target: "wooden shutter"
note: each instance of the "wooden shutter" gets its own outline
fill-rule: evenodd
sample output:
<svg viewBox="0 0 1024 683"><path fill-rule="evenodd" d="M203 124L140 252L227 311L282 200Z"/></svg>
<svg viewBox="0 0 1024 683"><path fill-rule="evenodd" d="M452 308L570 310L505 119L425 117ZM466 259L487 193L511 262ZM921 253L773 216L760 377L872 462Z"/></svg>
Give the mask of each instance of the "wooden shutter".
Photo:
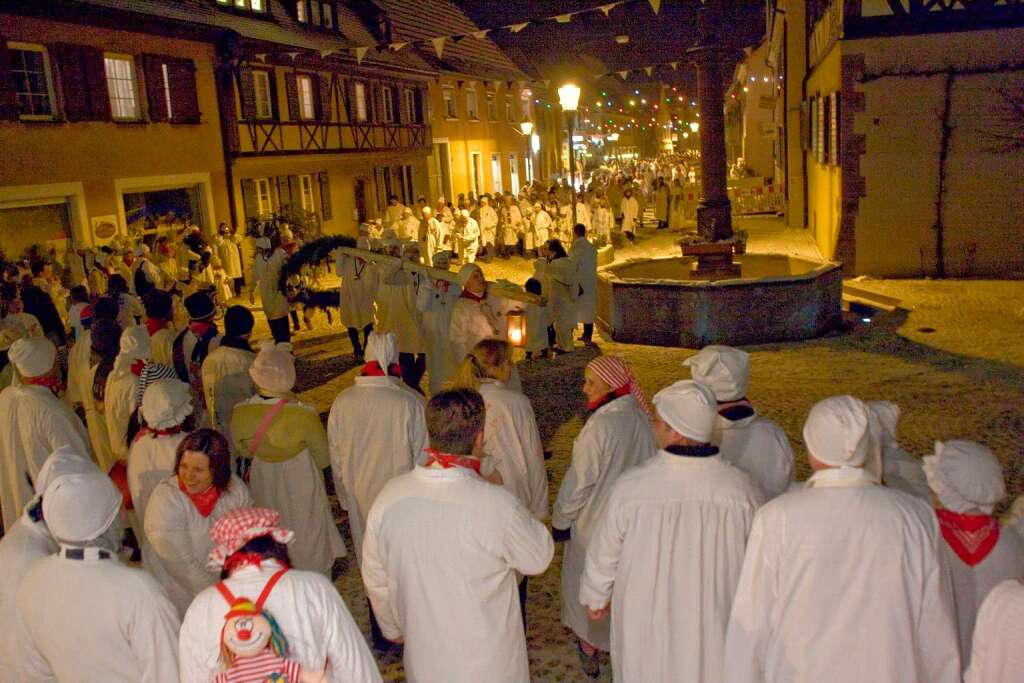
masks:
<svg viewBox="0 0 1024 683"><path fill-rule="evenodd" d="M275 183L277 188L278 200L278 206L282 208L292 205L292 200L288 178L288 176L280 176L275 178Z"/></svg>
<svg viewBox="0 0 1024 683"><path fill-rule="evenodd" d="M110 105L105 73L103 54L98 48L62 43L54 45L51 54L57 55L57 72L61 85L61 92L63 96L65 117L70 121L103 120L111 120Z"/></svg>
<svg viewBox="0 0 1024 683"><path fill-rule="evenodd" d="M293 205L293 209L301 209L302 207L301 183L297 175L291 175L287 177L289 195L292 199Z"/></svg>
<svg viewBox="0 0 1024 683"><path fill-rule="evenodd" d="M354 83L351 79L347 79L344 84L343 92L345 93L344 101L348 124L356 121L355 88Z"/></svg>
<svg viewBox="0 0 1024 683"><path fill-rule="evenodd" d="M245 218L256 218L259 214L257 192L254 180L250 179L243 179L241 182L241 187Z"/></svg>
<svg viewBox="0 0 1024 683"><path fill-rule="evenodd" d="M16 87L11 70L11 59L6 40L3 36L0 36L0 120L17 120L19 116L19 108Z"/></svg>
<svg viewBox="0 0 1024 683"><path fill-rule="evenodd" d="M240 90L240 98L242 118L246 120L253 120L256 116L256 109L253 70L249 67L243 67L240 71L238 82L238 86Z"/></svg>
<svg viewBox="0 0 1024 683"><path fill-rule="evenodd" d="M331 118L331 100L333 85L335 78L334 74L319 74L317 78L318 93L317 106L317 119L321 121L329 121Z"/></svg>
<svg viewBox="0 0 1024 683"><path fill-rule="evenodd" d="M284 77L285 79L286 97L288 110L288 115L291 120L296 121L301 120L297 88L297 80L295 72L286 72Z"/></svg>
<svg viewBox="0 0 1024 683"><path fill-rule="evenodd" d="M276 70L272 69L267 70L269 80L271 103L272 117L276 122L281 120L279 108L279 104L277 88Z"/></svg>
<svg viewBox="0 0 1024 683"><path fill-rule="evenodd" d="M109 95L107 84L103 51L101 49L85 46L82 50L87 78L92 120L108 121L112 119ZM135 76L137 80L137 70Z"/></svg>
<svg viewBox="0 0 1024 683"><path fill-rule="evenodd" d="M166 57L150 54L143 54L141 60L149 120L155 122L163 122L168 120L165 92L163 80L163 67Z"/></svg>
<svg viewBox="0 0 1024 683"><path fill-rule="evenodd" d="M320 193L321 212L323 220L330 220L332 217L331 198L329 185L328 172L321 172L317 174Z"/></svg>
<svg viewBox="0 0 1024 683"><path fill-rule="evenodd" d="M200 122L201 113L199 109L198 96L195 74L196 69L194 63L191 59L177 58L168 58L167 61L173 123L196 124Z"/></svg>

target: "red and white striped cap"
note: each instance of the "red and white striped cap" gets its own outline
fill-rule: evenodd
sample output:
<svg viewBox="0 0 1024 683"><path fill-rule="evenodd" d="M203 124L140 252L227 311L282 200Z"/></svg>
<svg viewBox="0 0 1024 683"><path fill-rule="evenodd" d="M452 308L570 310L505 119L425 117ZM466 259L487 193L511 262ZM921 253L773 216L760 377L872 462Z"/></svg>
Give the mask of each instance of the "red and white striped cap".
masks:
<svg viewBox="0 0 1024 683"><path fill-rule="evenodd" d="M643 392L631 370L622 359L612 356L598 356L588 363L587 368L591 370L614 390L620 390L625 387L634 397L642 409L650 415L650 409Z"/></svg>

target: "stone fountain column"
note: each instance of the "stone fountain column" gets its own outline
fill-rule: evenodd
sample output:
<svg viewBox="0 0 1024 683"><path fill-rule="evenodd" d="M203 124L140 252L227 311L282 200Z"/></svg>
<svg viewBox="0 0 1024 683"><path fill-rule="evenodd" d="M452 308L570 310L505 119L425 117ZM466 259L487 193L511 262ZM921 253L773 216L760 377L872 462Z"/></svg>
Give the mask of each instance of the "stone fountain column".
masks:
<svg viewBox="0 0 1024 683"><path fill-rule="evenodd" d="M698 13L699 43L688 50L688 54L695 63L697 71L699 122L699 135L702 169L702 197L697 209L698 234L707 241L718 241L732 238L731 207L727 192L727 171L724 120L724 105L722 75L722 62L728 51L715 33L720 26L720 0L708 0Z"/></svg>

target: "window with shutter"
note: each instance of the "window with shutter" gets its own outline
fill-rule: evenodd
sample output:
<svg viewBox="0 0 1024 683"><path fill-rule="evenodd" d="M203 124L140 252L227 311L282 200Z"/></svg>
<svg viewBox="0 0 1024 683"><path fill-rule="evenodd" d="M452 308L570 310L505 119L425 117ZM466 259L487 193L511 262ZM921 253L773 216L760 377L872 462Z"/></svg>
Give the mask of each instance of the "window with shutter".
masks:
<svg viewBox="0 0 1024 683"><path fill-rule="evenodd" d="M317 177L320 193L320 199L321 213L323 220L330 220L332 216L331 199L328 174L327 172L319 172Z"/></svg>
<svg viewBox="0 0 1024 683"><path fill-rule="evenodd" d="M355 121L360 122L364 122L368 120L369 116L367 101L366 84L356 80L353 84L353 102L351 111L355 116Z"/></svg>
<svg viewBox="0 0 1024 683"><path fill-rule="evenodd" d="M252 70L253 82L254 112L254 117L260 119L270 119L275 118L275 97L276 89L272 72L264 70Z"/></svg>
<svg viewBox="0 0 1024 683"><path fill-rule="evenodd" d="M195 75L195 66L193 60L180 58L169 58L166 62L167 82L170 103L171 122L177 124L195 124L200 123L201 113L199 109L197 87Z"/></svg>
<svg viewBox="0 0 1024 683"><path fill-rule="evenodd" d="M52 120L55 114L53 84L46 47L39 45L13 42L5 44L0 38L0 98L7 97L7 105L0 104L0 108L13 108L10 114L0 115L3 118L19 118L23 120Z"/></svg>
<svg viewBox="0 0 1024 683"><path fill-rule="evenodd" d="M296 76L295 81L297 88L297 92L299 119L307 121L316 119L317 108L316 103L317 97L314 91L314 84L312 76L308 74L301 74Z"/></svg>
<svg viewBox="0 0 1024 683"><path fill-rule="evenodd" d="M134 59L127 55L105 54L104 59L107 85L110 101L110 107L113 119L120 121L131 121L138 120L141 115L136 84Z"/></svg>

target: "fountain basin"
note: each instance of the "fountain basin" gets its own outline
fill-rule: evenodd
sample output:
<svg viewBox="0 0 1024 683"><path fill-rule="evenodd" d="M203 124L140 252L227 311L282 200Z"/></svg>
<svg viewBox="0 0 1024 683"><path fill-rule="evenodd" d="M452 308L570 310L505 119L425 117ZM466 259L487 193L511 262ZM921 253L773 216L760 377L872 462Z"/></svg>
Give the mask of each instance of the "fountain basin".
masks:
<svg viewBox="0 0 1024 683"><path fill-rule="evenodd" d="M679 347L698 348L711 344L742 345L797 340L817 337L839 326L841 319L842 275L839 263L784 255L759 253L738 255L733 262L740 264L740 278L711 281L692 279L696 260L692 257L634 259L600 268L598 272L597 303L597 323L604 333L619 342Z"/></svg>

